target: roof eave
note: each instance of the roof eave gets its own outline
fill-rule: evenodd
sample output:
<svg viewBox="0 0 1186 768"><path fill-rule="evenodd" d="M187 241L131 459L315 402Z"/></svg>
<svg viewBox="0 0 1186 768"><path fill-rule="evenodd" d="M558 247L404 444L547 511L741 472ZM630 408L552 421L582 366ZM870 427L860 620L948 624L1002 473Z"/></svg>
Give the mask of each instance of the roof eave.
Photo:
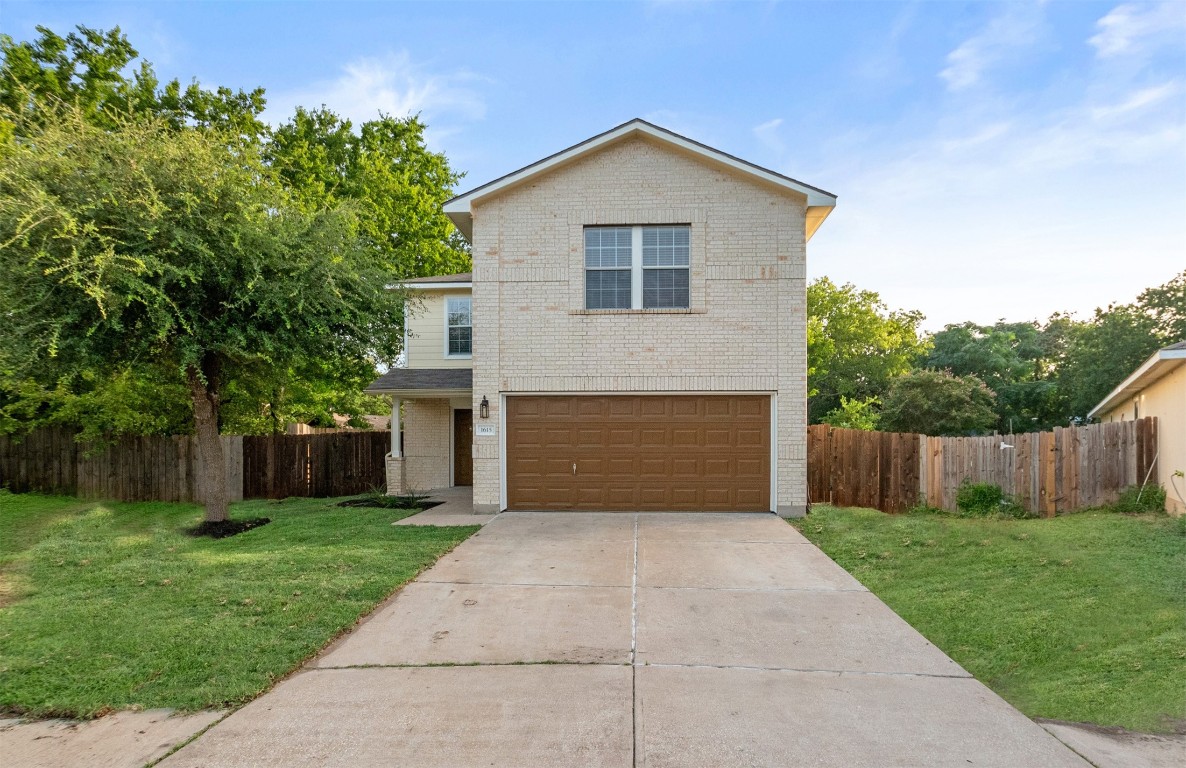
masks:
<svg viewBox="0 0 1186 768"><path fill-rule="evenodd" d="M550 171L610 144L634 135L645 135L786 190L806 196L809 216L807 238L811 237L827 217L837 200L836 195L759 166L642 120L635 119L446 201L442 209L468 242L472 240L472 205L482 199L523 183L532 177Z"/></svg>
<svg viewBox="0 0 1186 768"><path fill-rule="evenodd" d="M1140 366L1114 389L1086 415L1090 418L1094 418L1113 409L1135 394L1146 388L1169 373L1180 365L1186 362L1186 349L1161 349L1154 353Z"/></svg>

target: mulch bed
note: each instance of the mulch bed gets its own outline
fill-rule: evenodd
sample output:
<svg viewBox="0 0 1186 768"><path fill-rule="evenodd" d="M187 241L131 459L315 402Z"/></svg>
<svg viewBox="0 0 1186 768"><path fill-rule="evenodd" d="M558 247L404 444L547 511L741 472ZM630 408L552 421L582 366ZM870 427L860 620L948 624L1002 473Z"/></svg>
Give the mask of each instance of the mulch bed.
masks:
<svg viewBox="0 0 1186 768"><path fill-rule="evenodd" d="M392 509L414 509L422 511L438 506L444 503L443 501L424 501L388 503L376 502L369 499L348 499L337 504L337 506L344 507L358 507Z"/></svg>
<svg viewBox="0 0 1186 768"><path fill-rule="evenodd" d="M270 518L263 517L244 520L228 520L216 522L203 521L198 526L184 530L186 534L193 537L208 537L216 539L223 539L267 524L271 522Z"/></svg>

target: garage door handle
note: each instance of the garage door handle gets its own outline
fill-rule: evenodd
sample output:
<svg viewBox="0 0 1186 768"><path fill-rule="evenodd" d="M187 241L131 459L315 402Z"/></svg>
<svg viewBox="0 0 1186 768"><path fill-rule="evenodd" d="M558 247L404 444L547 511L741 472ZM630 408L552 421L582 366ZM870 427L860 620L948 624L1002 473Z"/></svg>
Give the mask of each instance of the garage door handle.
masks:
<svg viewBox="0 0 1186 768"><path fill-rule="evenodd" d="M572 465L572 472L574 476L577 474L577 464L574 462Z"/></svg>

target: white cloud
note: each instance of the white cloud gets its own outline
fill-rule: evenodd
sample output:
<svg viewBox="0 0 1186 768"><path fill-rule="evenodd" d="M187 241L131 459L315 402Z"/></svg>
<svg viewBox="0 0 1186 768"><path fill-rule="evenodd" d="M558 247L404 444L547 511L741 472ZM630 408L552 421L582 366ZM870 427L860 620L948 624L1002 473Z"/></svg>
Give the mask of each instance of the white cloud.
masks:
<svg viewBox="0 0 1186 768"><path fill-rule="evenodd" d="M977 84L987 69L1014 55L1017 50L1030 46L1037 41L1041 28L1041 9L1037 6L1017 4L1010 4L1002 15L995 18L980 32L969 38L947 55L947 65L938 75L946 81L949 90L955 91L964 90Z"/></svg>
<svg viewBox="0 0 1186 768"><path fill-rule="evenodd" d="M779 130L784 122L782 118L775 118L754 127L753 132L756 138L769 150L779 156L783 155L786 149L785 144L779 135Z"/></svg>
<svg viewBox="0 0 1186 768"><path fill-rule="evenodd" d="M299 106L314 108L324 105L340 115L358 123L377 118L380 113L401 117L422 113L437 137L455 130L450 124L480 120L485 116L486 106L479 88L487 81L467 71L432 73L414 63L405 51L376 57L361 57L345 65L338 77L313 83L303 88L269 95L268 119L273 122L285 121Z"/></svg>
<svg viewBox="0 0 1186 768"><path fill-rule="evenodd" d="M832 151L838 164L803 176L840 195L839 207L809 246L809 276L825 275L878 290L891 306L923 309L933 331L950 322L1043 319L1055 311L1086 313L1113 300L1130 301L1141 289L1163 282L1181 270L1186 239L1180 211L1186 208L1186 78L1131 84L1128 68L1103 66L1091 70L1075 85L1061 78L1062 107L1036 97L1046 85L1035 82L1034 93L978 102L975 109L952 103L926 122L896 131L887 126L869 136L858 135L859 164L852 161L853 147L838 143Z"/></svg>
<svg viewBox="0 0 1186 768"><path fill-rule="evenodd" d="M1098 32L1087 41L1096 49L1097 56L1101 58L1140 54L1164 44L1176 44L1180 46L1186 33L1186 6L1175 0L1154 4L1125 3L1116 7L1096 23Z"/></svg>

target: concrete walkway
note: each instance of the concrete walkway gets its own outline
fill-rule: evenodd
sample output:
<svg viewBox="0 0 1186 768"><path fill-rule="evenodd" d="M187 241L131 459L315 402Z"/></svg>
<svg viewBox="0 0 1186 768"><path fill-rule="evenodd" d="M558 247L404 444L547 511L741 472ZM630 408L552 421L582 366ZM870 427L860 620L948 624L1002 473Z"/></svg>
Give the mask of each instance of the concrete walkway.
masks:
<svg viewBox="0 0 1186 768"><path fill-rule="evenodd" d="M495 515L477 515L473 513L472 496L472 487L464 486L457 486L448 488L437 489L427 492L428 500L441 502L439 505L397 521L391 524L399 526L456 526L483 525L493 519Z"/></svg>
<svg viewBox="0 0 1186 768"><path fill-rule="evenodd" d="M369 621L276 689L235 713L160 765L167 766L777 766L1089 766L1081 758L967 674L787 524L773 515L541 514L501 514L377 611Z"/></svg>

